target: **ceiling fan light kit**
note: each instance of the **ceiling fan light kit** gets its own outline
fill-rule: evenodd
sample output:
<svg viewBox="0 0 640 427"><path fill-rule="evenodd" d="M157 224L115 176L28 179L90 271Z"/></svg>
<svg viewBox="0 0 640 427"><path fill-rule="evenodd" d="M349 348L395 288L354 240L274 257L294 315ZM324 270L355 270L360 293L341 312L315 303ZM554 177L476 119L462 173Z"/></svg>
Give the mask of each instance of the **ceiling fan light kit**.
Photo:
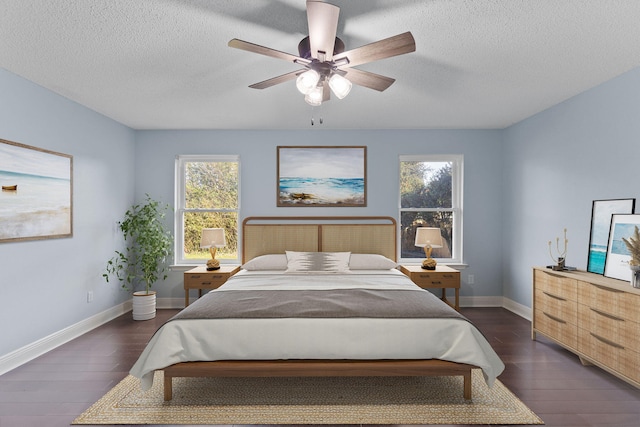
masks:
<svg viewBox="0 0 640 427"><path fill-rule="evenodd" d="M323 92L322 88L319 87L315 87L305 95L305 100L309 105L314 106L319 106L322 104L323 96Z"/></svg>
<svg viewBox="0 0 640 427"><path fill-rule="evenodd" d="M336 35L340 8L335 5L316 0L306 0L309 35L298 44L299 56L280 51L237 39L233 39L227 44L231 47L288 61L304 67L298 70L251 85L250 88L263 89L295 79L297 88L304 96L306 102L313 106L318 106L329 100L331 91L339 99L346 97L354 84L382 92L394 83L394 79L354 68L355 66L415 51L415 40L410 32L404 33L347 51L342 41Z"/></svg>
<svg viewBox="0 0 640 427"><path fill-rule="evenodd" d="M296 81L296 87L302 94L306 95L312 90L317 87L318 83L320 80L320 74L316 71L311 69L300 74Z"/></svg>
<svg viewBox="0 0 640 427"><path fill-rule="evenodd" d="M333 74L329 80L329 85L332 91L338 99L342 99L346 97L350 92L352 87L352 82L338 74Z"/></svg>

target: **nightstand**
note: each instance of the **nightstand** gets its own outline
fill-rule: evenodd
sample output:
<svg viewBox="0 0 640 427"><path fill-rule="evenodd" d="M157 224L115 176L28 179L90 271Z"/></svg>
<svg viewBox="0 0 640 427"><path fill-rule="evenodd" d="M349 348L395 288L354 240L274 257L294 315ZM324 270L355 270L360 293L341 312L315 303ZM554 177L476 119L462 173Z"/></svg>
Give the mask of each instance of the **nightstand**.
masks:
<svg viewBox="0 0 640 427"><path fill-rule="evenodd" d="M199 297L202 297L202 289L209 290L216 289L226 282L228 278L235 274L240 270L240 266L235 266L223 265L217 270L207 271L206 266L199 266L184 272L185 306L186 308L189 304L189 289L199 289Z"/></svg>
<svg viewBox="0 0 640 427"><path fill-rule="evenodd" d="M401 265L400 270L412 280L415 284L424 289L433 288L442 288L442 300L454 308L459 311L460 272L453 268L442 265L437 265L435 270L430 270L422 269L420 265ZM455 302L453 305L447 300L446 291L449 287L455 289Z"/></svg>

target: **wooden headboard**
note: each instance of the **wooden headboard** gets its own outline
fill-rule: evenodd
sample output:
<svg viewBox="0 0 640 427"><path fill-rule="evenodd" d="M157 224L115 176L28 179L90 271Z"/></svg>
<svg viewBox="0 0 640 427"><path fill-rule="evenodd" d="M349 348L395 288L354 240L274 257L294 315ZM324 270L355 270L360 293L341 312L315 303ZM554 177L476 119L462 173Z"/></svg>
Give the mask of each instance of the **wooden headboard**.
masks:
<svg viewBox="0 0 640 427"><path fill-rule="evenodd" d="M284 253L288 251L373 253L383 255L395 261L397 257L397 230L396 221L393 217L379 216L359 216L329 217L320 216L316 217L247 217L242 224L242 264L260 255Z"/></svg>

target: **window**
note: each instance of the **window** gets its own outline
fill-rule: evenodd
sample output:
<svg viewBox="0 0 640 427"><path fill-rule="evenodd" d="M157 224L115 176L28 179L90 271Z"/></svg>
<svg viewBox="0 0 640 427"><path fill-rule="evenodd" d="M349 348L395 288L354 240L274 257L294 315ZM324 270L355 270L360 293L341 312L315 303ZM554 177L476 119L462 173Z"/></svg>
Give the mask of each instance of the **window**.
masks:
<svg viewBox="0 0 640 427"><path fill-rule="evenodd" d="M210 258L209 250L200 248L201 229L206 228L224 228L226 237L226 246L217 250L216 257L222 263L239 263L238 248L239 194L239 156L178 156L176 163L176 187L175 244L176 264L200 264Z"/></svg>
<svg viewBox="0 0 640 427"><path fill-rule="evenodd" d="M400 160L400 217L401 231L400 235L401 261L416 261L425 257L424 249L414 246L416 227L436 227L440 229L443 240L443 248L433 248L432 256L442 262L462 263L462 211L463 157L459 155L442 155L438 156L416 155L401 155Z"/></svg>

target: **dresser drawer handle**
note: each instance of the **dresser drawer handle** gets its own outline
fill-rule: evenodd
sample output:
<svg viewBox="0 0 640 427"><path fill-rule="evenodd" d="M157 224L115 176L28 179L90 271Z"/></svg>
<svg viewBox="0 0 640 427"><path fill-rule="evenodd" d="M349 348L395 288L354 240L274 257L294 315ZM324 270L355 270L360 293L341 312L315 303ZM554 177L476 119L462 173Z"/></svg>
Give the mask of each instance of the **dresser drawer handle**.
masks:
<svg viewBox="0 0 640 427"><path fill-rule="evenodd" d="M201 285L210 285L213 283L210 281L206 281L201 282Z"/></svg>
<svg viewBox="0 0 640 427"><path fill-rule="evenodd" d="M560 278L564 278L566 277L558 274L555 274L548 272L545 273L549 275L550 276Z"/></svg>
<svg viewBox="0 0 640 427"><path fill-rule="evenodd" d="M544 315L553 320L560 323L566 324L567 322L555 316L549 314L545 312L543 312Z"/></svg>
<svg viewBox="0 0 640 427"><path fill-rule="evenodd" d="M601 285L595 284L591 284L594 286L602 290L614 293L624 293L624 291L616 289L610 288Z"/></svg>
<svg viewBox="0 0 640 427"><path fill-rule="evenodd" d="M620 349L624 350L626 348L625 347L621 345L609 340L591 332L590 331L591 336L592 336L598 340L610 346Z"/></svg>
<svg viewBox="0 0 640 427"><path fill-rule="evenodd" d="M556 299L562 301L567 301L566 299L549 293L545 291L543 291L544 294L554 299Z"/></svg>
<svg viewBox="0 0 640 427"><path fill-rule="evenodd" d="M596 313L601 316L609 318L613 320L620 321L624 322L626 320L599 310L594 308L590 308L590 310Z"/></svg>
<svg viewBox="0 0 640 427"><path fill-rule="evenodd" d="M422 279L428 279L432 276L428 274L421 274L418 276Z"/></svg>

